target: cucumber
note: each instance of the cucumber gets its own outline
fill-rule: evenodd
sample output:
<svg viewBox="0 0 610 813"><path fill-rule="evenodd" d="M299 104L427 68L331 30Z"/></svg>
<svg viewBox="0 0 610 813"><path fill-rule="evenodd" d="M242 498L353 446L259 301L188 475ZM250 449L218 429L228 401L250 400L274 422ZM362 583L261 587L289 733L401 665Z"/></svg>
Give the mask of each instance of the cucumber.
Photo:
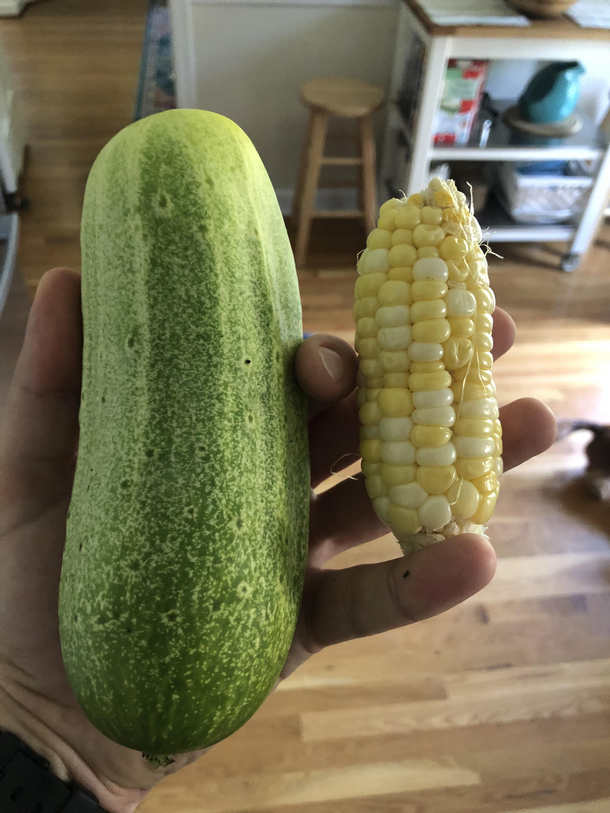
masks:
<svg viewBox="0 0 610 813"><path fill-rule="evenodd" d="M151 755L173 755L213 745L241 727L259 707L276 682L290 647L300 603L307 547L310 490L306 400L295 378L294 358L302 337L300 296L291 248L273 187L252 142L234 122L211 112L181 109L153 115L126 127L103 148L93 165L86 187L81 226L84 341L79 451L69 512L59 600L60 636L67 675L79 703L90 721L112 740Z"/></svg>

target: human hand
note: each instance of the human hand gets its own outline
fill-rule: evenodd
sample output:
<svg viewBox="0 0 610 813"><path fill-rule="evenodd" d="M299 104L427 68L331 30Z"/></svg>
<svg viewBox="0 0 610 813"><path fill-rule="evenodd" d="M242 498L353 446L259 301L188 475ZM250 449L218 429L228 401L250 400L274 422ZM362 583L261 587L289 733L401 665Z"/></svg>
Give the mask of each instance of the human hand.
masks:
<svg viewBox="0 0 610 813"><path fill-rule="evenodd" d="M0 725L17 734L51 763L55 773L89 788L110 813L131 813L155 783L202 755L203 751L178 756L170 767L153 770L139 752L120 746L105 737L84 717L70 688L62 662L57 615L58 594L66 521L77 451L82 341L79 274L65 269L55 269L47 273L39 286L0 430L0 543L4 554L0 576ZM361 476L343 481L319 496L312 494L310 548L302 606L294 639L282 676L287 676L313 653L328 645L397 627L440 613L480 590L491 578L496 567L493 549L485 538L466 534L390 562L339 570L325 570L325 564L342 550L370 541L389 530L375 517ZM297 376L310 401L310 445L313 487L327 478L334 463L344 454L358 452L358 420L354 392L357 365L354 352L346 343L332 336L316 335L305 341L297 354ZM510 468L548 447L554 438L555 422L549 410L534 399L523 399L502 409L505 468ZM497 309L494 330L496 356L508 350L514 339L514 326L509 316Z"/></svg>

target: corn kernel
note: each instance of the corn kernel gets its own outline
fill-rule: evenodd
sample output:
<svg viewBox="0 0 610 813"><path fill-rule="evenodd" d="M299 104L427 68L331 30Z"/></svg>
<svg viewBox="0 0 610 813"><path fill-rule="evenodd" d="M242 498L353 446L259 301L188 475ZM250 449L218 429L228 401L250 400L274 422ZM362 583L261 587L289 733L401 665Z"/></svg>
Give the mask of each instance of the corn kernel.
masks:
<svg viewBox="0 0 610 813"><path fill-rule="evenodd" d="M480 477L473 480L472 483L482 495L495 493L498 487L498 480L495 472L493 469Z"/></svg>
<svg viewBox="0 0 610 813"><path fill-rule="evenodd" d="M464 338L458 338L451 336L443 345L444 351L443 358L446 369L454 371L469 363L472 358L474 350L472 342L468 339Z"/></svg>
<svg viewBox="0 0 610 813"><path fill-rule="evenodd" d="M477 313L475 321L475 325L477 332L482 332L491 333L493 326L493 317L488 313Z"/></svg>
<svg viewBox="0 0 610 813"><path fill-rule="evenodd" d="M413 277L415 281L434 280L442 282L446 281L448 277L448 272L447 265L444 261L437 257L425 257L416 261L413 267Z"/></svg>
<svg viewBox="0 0 610 813"><path fill-rule="evenodd" d="M447 259L448 271L448 280L456 282L464 282L468 276L468 266L463 262L457 263Z"/></svg>
<svg viewBox="0 0 610 813"><path fill-rule="evenodd" d="M428 373L411 373L409 380L409 387L412 392L426 391L447 388L451 385L452 379L450 373L445 370Z"/></svg>
<svg viewBox="0 0 610 813"><path fill-rule="evenodd" d="M389 517L389 508L391 504L389 497L379 497L372 500L374 510L378 517L384 524L388 525L390 524Z"/></svg>
<svg viewBox="0 0 610 813"><path fill-rule="evenodd" d="M384 482L388 487L404 484L414 481L416 477L417 467L415 464L407 465L395 465L383 463L381 466L381 475Z"/></svg>
<svg viewBox="0 0 610 813"><path fill-rule="evenodd" d="M457 237L463 235L463 227L459 224L451 222L443 222L442 227L444 232L446 236L452 236Z"/></svg>
<svg viewBox="0 0 610 813"><path fill-rule="evenodd" d="M383 378L367 378L366 380L368 388L377 389L381 389L383 386Z"/></svg>
<svg viewBox="0 0 610 813"><path fill-rule="evenodd" d="M495 454L499 456L503 454L503 442L501 436L495 434L492 436L495 442Z"/></svg>
<svg viewBox="0 0 610 813"><path fill-rule="evenodd" d="M358 370L356 378L356 383L358 387L366 387L367 385L367 380L360 370Z"/></svg>
<svg viewBox="0 0 610 813"><path fill-rule="evenodd" d="M477 288L473 291L477 304L477 308L478 312L493 313L495 306L495 297L492 290L489 288Z"/></svg>
<svg viewBox="0 0 610 813"><path fill-rule="evenodd" d="M414 246L407 244L400 244L392 247L389 252L389 261L391 266L395 267L412 266L417 260L417 252Z"/></svg>
<svg viewBox="0 0 610 813"><path fill-rule="evenodd" d="M366 245L369 250L382 249L390 249L392 244L391 241L392 234L389 230L382 228L374 228L369 234L366 241Z"/></svg>
<svg viewBox="0 0 610 813"><path fill-rule="evenodd" d="M391 267L388 273L388 280L392 280L403 281L409 283L413 281L412 271L412 267Z"/></svg>
<svg viewBox="0 0 610 813"><path fill-rule="evenodd" d="M356 298L359 299L377 294L387 279L386 273L375 272L361 276L357 279L355 289Z"/></svg>
<svg viewBox="0 0 610 813"><path fill-rule="evenodd" d="M438 189L434 194L434 201L435 205L443 208L448 207L452 207L455 202L453 197L450 192L446 189Z"/></svg>
<svg viewBox="0 0 610 813"><path fill-rule="evenodd" d="M409 440L413 426L413 423L409 417L384 417L379 424L379 430L381 438L388 441L401 440Z"/></svg>
<svg viewBox="0 0 610 813"><path fill-rule="evenodd" d="M416 510L404 508L392 503L389 508L388 515L392 528L397 535L403 534L407 535L416 533L421 529L422 525Z"/></svg>
<svg viewBox="0 0 610 813"><path fill-rule="evenodd" d="M383 416L379 404L379 400L375 401L367 401L359 408L359 418L362 425L378 425Z"/></svg>
<svg viewBox="0 0 610 813"><path fill-rule="evenodd" d="M410 311L410 307L406 305L398 305L394 306L383 306L379 308L373 320L378 327L384 327L399 326L408 324L411 320ZM368 327L368 323L365 327Z"/></svg>
<svg viewBox="0 0 610 813"><path fill-rule="evenodd" d="M384 388L380 393L377 402L383 415L390 417L406 416L410 415L413 410L412 393L407 389L390 389Z"/></svg>
<svg viewBox="0 0 610 813"><path fill-rule="evenodd" d="M357 256L357 265L356 267L358 275L364 274L364 271L366 258L369 252L368 248L366 248Z"/></svg>
<svg viewBox="0 0 610 813"><path fill-rule="evenodd" d="M413 246L413 234L412 230L408 229L396 229L391 236L391 240L392 246L404 244Z"/></svg>
<svg viewBox="0 0 610 813"><path fill-rule="evenodd" d="M451 465L445 466L420 466L417 471L416 479L428 494L442 494L447 491L457 476L455 466Z"/></svg>
<svg viewBox="0 0 610 813"><path fill-rule="evenodd" d="M370 317L374 317L379 306L379 304L377 296L370 296L356 301L353 310L353 315L355 322L362 318Z"/></svg>
<svg viewBox="0 0 610 813"><path fill-rule="evenodd" d="M490 333L483 332L477 332L474 337L474 341L475 347L479 350L488 352L492 350L493 346L493 339Z"/></svg>
<svg viewBox="0 0 610 813"><path fill-rule="evenodd" d="M445 370L442 360L437 361L421 362L412 361L410 367L410 373L426 373Z"/></svg>
<svg viewBox="0 0 610 813"><path fill-rule="evenodd" d="M464 381L456 381L451 387L454 393L454 398L457 404L458 402L479 399L494 395L494 391L491 386L486 386L474 383L468 383Z"/></svg>
<svg viewBox="0 0 610 813"><path fill-rule="evenodd" d="M443 220L443 209L435 207L424 206L421 211L422 223L432 225L439 225Z"/></svg>
<svg viewBox="0 0 610 813"><path fill-rule="evenodd" d="M452 222L460 224L462 219L461 213L459 208L454 206L453 204L449 204L449 208L443 209L443 222Z"/></svg>
<svg viewBox="0 0 610 813"><path fill-rule="evenodd" d="M492 466L498 480L499 480L503 473L503 462L502 457L498 456L492 457Z"/></svg>
<svg viewBox="0 0 610 813"><path fill-rule="evenodd" d="M423 196L419 193L412 193L407 199L407 203L417 207L421 210L424 204Z"/></svg>
<svg viewBox="0 0 610 813"><path fill-rule="evenodd" d="M445 317L447 310L445 302L441 299L435 300L424 300L413 303L410 313L412 322L414 323L420 321Z"/></svg>
<svg viewBox="0 0 610 813"><path fill-rule="evenodd" d="M408 388L408 383L409 373L405 371L403 372L389 373L385 373L383 377L382 386L388 388Z"/></svg>
<svg viewBox="0 0 610 813"><path fill-rule="evenodd" d="M367 401L366 394L366 389L362 388L358 388L356 394L356 402L358 407L360 407Z"/></svg>
<svg viewBox="0 0 610 813"><path fill-rule="evenodd" d="M425 408L445 406L452 404L453 400L453 392L447 388L428 391L418 391L413 393L413 403L416 408ZM411 369L413 372L413 365Z"/></svg>
<svg viewBox="0 0 610 813"><path fill-rule="evenodd" d="M411 305L411 287L407 282L396 280L385 281L379 288L378 296L380 305L384 306L407 305ZM368 279L368 277L363 277L357 281Z"/></svg>
<svg viewBox="0 0 610 813"><path fill-rule="evenodd" d="M363 317L357 321L357 335L362 338L373 337L377 335L378 325L374 317Z"/></svg>
<svg viewBox="0 0 610 813"><path fill-rule="evenodd" d="M424 527L429 531L436 531L442 529L451 519L451 509L445 495L434 495L429 497L418 510L419 517Z"/></svg>
<svg viewBox="0 0 610 813"><path fill-rule="evenodd" d="M411 289L411 294L413 301L427 300L432 299L439 299L445 296L448 290L446 283L436 280L420 280L413 282ZM357 283L362 280L367 279L367 277L360 277Z"/></svg>
<svg viewBox="0 0 610 813"><path fill-rule="evenodd" d="M381 460L385 463L396 465L409 465L414 463L416 452L415 448L410 441L384 441L381 450Z"/></svg>
<svg viewBox="0 0 610 813"><path fill-rule="evenodd" d="M372 499L379 497L388 496L388 489L379 474L376 474L365 479L365 485L368 496Z"/></svg>
<svg viewBox="0 0 610 813"><path fill-rule="evenodd" d="M398 210L395 217L395 224L397 229L406 229L413 230L421 221L421 209L417 206L408 203Z"/></svg>
<svg viewBox="0 0 610 813"><path fill-rule="evenodd" d="M486 458L494 453L496 444L493 437L486 437L486 438L467 436L458 436L454 434L453 440L458 458Z"/></svg>
<svg viewBox="0 0 610 813"><path fill-rule="evenodd" d="M443 346L439 343L420 342L414 341L409 347L407 351L410 359L414 362L429 362L441 360L443 353Z"/></svg>
<svg viewBox="0 0 610 813"><path fill-rule="evenodd" d="M363 459L372 462L377 463L381 462L381 457L382 447L384 442L380 439L368 439L360 442L360 454Z"/></svg>
<svg viewBox="0 0 610 813"><path fill-rule="evenodd" d="M406 350L411 343L412 331L410 325L401 325L393 327L387 327L379 329L377 336L377 341L381 349L388 350Z"/></svg>
<svg viewBox="0 0 610 813"><path fill-rule="evenodd" d="M446 296L447 310L448 317L471 317L476 313L477 303L475 296L470 291L460 288L450 288Z"/></svg>
<svg viewBox="0 0 610 813"><path fill-rule="evenodd" d="M437 225L420 224L415 227L413 231L413 235L414 245L418 248L426 246L439 246L443 239L445 239L445 235L441 227Z"/></svg>
<svg viewBox="0 0 610 813"><path fill-rule="evenodd" d="M456 421L454 428L454 434L481 438L488 437L493 434L494 426L492 420L486 419L459 417Z"/></svg>
<svg viewBox="0 0 610 813"><path fill-rule="evenodd" d="M382 464L378 462L373 462L369 460L362 459L361 464L361 470L365 477L371 477L381 472Z"/></svg>
<svg viewBox="0 0 610 813"><path fill-rule="evenodd" d="M477 510L471 518L471 521L476 524L483 524L487 522L493 512L497 498L497 494L489 494L481 497Z"/></svg>
<svg viewBox="0 0 610 813"><path fill-rule="evenodd" d="M355 348L361 359L376 359L379 355L379 347L376 338L372 338L362 339L358 337L355 343Z"/></svg>
<svg viewBox="0 0 610 813"><path fill-rule="evenodd" d="M378 399L379 395L382 390L381 388L368 388L365 390L366 396L365 400L368 402L376 401Z"/></svg>
<svg viewBox="0 0 610 813"><path fill-rule="evenodd" d="M389 350L381 350L379 356L379 360L382 370L382 374L389 373L399 373L408 371L410 360L406 350L391 351Z"/></svg>
<svg viewBox="0 0 610 813"><path fill-rule="evenodd" d="M493 357L491 352L479 350L475 352L474 359L473 363L477 368L487 370L491 370L493 363Z"/></svg>
<svg viewBox="0 0 610 813"><path fill-rule="evenodd" d="M361 425L359 434L360 440L363 440L379 438L381 437L379 425L371 425L363 426Z"/></svg>
<svg viewBox="0 0 610 813"><path fill-rule="evenodd" d="M416 463L421 466L442 467L450 465L454 463L456 459L456 453L454 445L451 441L440 446L434 447L419 447L416 454Z"/></svg>
<svg viewBox="0 0 610 813"><path fill-rule="evenodd" d="M449 427L453 425L455 421L455 412L453 406L441 406L443 407L423 408L415 408L412 413L412 419L415 424L423 424L431 426Z"/></svg>
<svg viewBox="0 0 610 813"><path fill-rule="evenodd" d="M467 317L448 317L447 321L449 322L451 330L451 335L457 338L468 338L474 334L474 323L472 319Z"/></svg>
<svg viewBox="0 0 610 813"><path fill-rule="evenodd" d="M415 509L419 508L428 497L428 493L423 490L419 483L415 481L411 483L395 486L389 490L389 495L392 502L405 508Z"/></svg>
<svg viewBox="0 0 610 813"><path fill-rule="evenodd" d="M472 480L483 475L493 467L493 462L494 458L488 457L486 458L458 458L455 463L456 469L459 475L467 480Z"/></svg>
<svg viewBox="0 0 610 813"><path fill-rule="evenodd" d="M397 198L390 198L381 205L379 211L379 216L385 216L391 213L394 218L397 210L401 204L401 199Z"/></svg>
<svg viewBox="0 0 610 813"><path fill-rule="evenodd" d="M467 480L458 478L447 491L446 495L454 516L457 520L467 520L474 514L477 509L480 499L480 495L477 489Z"/></svg>
<svg viewBox="0 0 610 813"><path fill-rule="evenodd" d="M417 448L430 447L435 447L440 446L448 442L452 438L451 430L447 427L428 425L414 425L411 432L411 441Z"/></svg>
<svg viewBox="0 0 610 813"><path fill-rule="evenodd" d="M382 213L380 211L380 216L378 220L378 228L384 230L388 230L392 233L395 229L395 211L390 211L392 212Z"/></svg>
<svg viewBox="0 0 610 813"><path fill-rule="evenodd" d="M483 418L495 418L498 413L497 405L494 398L489 397L480 399L465 401L460 405L460 414L462 417Z"/></svg>
<svg viewBox="0 0 610 813"><path fill-rule="evenodd" d="M494 420L493 419L494 430L493 430L495 435L496 433L501 439L502 435L502 426L501 422L497 416L496 416Z"/></svg>
<svg viewBox="0 0 610 813"><path fill-rule="evenodd" d="M430 343L443 343L449 338L451 331L449 322L443 318L437 319L423 320L414 324L412 328L412 336L414 341Z"/></svg>
<svg viewBox="0 0 610 813"><path fill-rule="evenodd" d="M387 248L379 248L373 249L369 248L364 264L363 273L365 275L369 275L375 273L386 273L390 270L389 252Z"/></svg>
<svg viewBox="0 0 610 813"><path fill-rule="evenodd" d="M417 249L417 253L418 259L431 258L439 258L439 253L438 249L434 246L424 246Z"/></svg>

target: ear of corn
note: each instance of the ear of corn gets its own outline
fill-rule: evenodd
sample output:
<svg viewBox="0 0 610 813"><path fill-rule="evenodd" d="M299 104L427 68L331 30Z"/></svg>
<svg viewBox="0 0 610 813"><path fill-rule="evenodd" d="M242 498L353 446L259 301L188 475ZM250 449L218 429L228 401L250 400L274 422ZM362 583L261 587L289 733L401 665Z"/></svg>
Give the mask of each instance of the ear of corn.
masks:
<svg viewBox="0 0 610 813"><path fill-rule="evenodd" d="M436 177L422 193L388 201L381 206L377 228L370 233L365 251L359 256L354 315L356 326L355 348L359 355L358 394L362 465L367 491L379 518L390 526L406 553L463 532L483 533L497 499L502 468L501 428L492 373L492 329L495 298L490 287L485 255L480 247L481 229L452 181L445 183Z"/></svg>

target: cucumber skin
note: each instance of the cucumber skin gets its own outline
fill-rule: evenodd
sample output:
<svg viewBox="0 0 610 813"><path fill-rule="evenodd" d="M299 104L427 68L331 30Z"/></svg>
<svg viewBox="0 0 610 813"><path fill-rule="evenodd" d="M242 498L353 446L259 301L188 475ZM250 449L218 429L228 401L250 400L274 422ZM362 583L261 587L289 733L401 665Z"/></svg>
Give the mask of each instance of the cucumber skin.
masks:
<svg viewBox="0 0 610 813"><path fill-rule="evenodd" d="M87 181L81 228L84 340L79 452L69 513L59 601L61 645L69 681L85 714L106 736L123 745L156 754L181 753L213 745L241 727L259 707L276 682L289 650L299 610L307 551L310 488L306 399L295 378L294 357L302 338L300 297L291 248L273 187L251 142L236 124L218 114L182 109L155 114L126 127L101 150Z"/></svg>

